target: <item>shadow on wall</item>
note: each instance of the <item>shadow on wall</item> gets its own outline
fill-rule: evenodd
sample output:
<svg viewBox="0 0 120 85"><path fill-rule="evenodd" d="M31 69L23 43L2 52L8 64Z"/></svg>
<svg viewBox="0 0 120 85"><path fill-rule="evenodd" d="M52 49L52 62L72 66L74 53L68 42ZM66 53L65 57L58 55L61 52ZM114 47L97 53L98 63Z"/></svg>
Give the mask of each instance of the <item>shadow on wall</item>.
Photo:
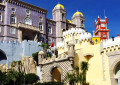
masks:
<svg viewBox="0 0 120 85"><path fill-rule="evenodd" d="M7 61L7 58L5 54L1 49L0 52L0 63L1 61L0 65L1 63L3 64L7 63L4 61Z"/></svg>

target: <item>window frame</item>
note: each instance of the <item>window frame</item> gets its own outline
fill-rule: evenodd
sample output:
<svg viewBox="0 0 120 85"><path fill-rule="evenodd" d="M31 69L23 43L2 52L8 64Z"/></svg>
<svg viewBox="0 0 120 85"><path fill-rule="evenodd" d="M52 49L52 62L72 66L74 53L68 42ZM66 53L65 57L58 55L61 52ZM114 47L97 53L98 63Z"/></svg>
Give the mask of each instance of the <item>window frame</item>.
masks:
<svg viewBox="0 0 120 85"><path fill-rule="evenodd" d="M0 11L0 17L1 15L0 21L2 21L2 13Z"/></svg>
<svg viewBox="0 0 120 85"><path fill-rule="evenodd" d="M10 24L15 24L16 22L16 15L15 14L11 14L10 17ZM13 15L13 16L12 17L12 15ZM14 17L14 18L13 19L13 17Z"/></svg>
<svg viewBox="0 0 120 85"><path fill-rule="evenodd" d="M39 25L39 30L42 31L43 31L43 23L40 22ZM40 28L40 23L42 28L41 30Z"/></svg>
<svg viewBox="0 0 120 85"><path fill-rule="evenodd" d="M48 30L48 34L52 34L52 27L50 26L49 25ZM50 32L49 30L50 28L51 30Z"/></svg>
<svg viewBox="0 0 120 85"><path fill-rule="evenodd" d="M16 28L12 27L10 29L10 33L12 34L16 34ZM14 28L14 32L13 30Z"/></svg>
<svg viewBox="0 0 120 85"><path fill-rule="evenodd" d="M26 24L29 25L32 25L32 19L31 21L30 17L26 17L24 20L25 25ZM28 23L27 21L27 24L25 20L28 19L30 20L30 24Z"/></svg>
<svg viewBox="0 0 120 85"><path fill-rule="evenodd" d="M48 37L48 43L52 43L52 37ZM50 42L49 40L50 38Z"/></svg>

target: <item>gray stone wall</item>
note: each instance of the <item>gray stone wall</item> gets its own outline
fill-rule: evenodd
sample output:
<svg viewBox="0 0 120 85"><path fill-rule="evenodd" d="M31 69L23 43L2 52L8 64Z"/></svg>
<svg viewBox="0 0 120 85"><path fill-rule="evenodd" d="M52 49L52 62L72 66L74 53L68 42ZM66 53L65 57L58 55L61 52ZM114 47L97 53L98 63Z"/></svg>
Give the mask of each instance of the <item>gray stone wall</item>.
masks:
<svg viewBox="0 0 120 85"><path fill-rule="evenodd" d="M21 56L32 56L32 54L41 50L42 50L41 45L40 47L41 43L39 42L31 41L27 41L25 40L21 42L22 43L15 41L16 42L12 41L8 41L10 42L4 41L0 41L0 50L6 55L7 59L8 60L0 60L0 64L6 64L7 62L8 66L9 66L12 61L17 61L21 60Z"/></svg>

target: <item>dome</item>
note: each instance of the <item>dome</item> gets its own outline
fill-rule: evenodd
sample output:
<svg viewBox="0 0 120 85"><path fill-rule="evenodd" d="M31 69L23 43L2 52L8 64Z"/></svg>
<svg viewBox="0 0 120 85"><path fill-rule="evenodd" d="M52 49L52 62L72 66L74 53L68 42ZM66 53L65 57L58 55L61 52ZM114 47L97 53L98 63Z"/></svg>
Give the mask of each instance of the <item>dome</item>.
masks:
<svg viewBox="0 0 120 85"><path fill-rule="evenodd" d="M44 55L44 52L42 51L39 52L40 55Z"/></svg>
<svg viewBox="0 0 120 85"><path fill-rule="evenodd" d="M57 4L54 8L54 9L59 8L65 9L64 8L64 6L60 4Z"/></svg>
<svg viewBox="0 0 120 85"><path fill-rule="evenodd" d="M72 23L71 20L66 20L70 23Z"/></svg>
<svg viewBox="0 0 120 85"><path fill-rule="evenodd" d="M81 12L77 11L78 12L74 13L73 18L75 15L79 15L83 16L83 14Z"/></svg>

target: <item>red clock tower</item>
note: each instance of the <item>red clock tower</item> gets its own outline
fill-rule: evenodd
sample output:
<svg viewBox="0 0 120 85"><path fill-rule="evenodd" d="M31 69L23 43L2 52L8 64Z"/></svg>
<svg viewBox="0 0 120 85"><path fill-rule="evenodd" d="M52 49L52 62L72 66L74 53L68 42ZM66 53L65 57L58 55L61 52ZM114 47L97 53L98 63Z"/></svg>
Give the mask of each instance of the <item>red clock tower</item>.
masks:
<svg viewBox="0 0 120 85"><path fill-rule="evenodd" d="M107 17L104 18L106 19L100 19L99 15L98 17L98 21L95 20L95 25L96 29L95 36L98 36L102 39L100 40L109 39L109 29L107 29L107 23L108 25Z"/></svg>

